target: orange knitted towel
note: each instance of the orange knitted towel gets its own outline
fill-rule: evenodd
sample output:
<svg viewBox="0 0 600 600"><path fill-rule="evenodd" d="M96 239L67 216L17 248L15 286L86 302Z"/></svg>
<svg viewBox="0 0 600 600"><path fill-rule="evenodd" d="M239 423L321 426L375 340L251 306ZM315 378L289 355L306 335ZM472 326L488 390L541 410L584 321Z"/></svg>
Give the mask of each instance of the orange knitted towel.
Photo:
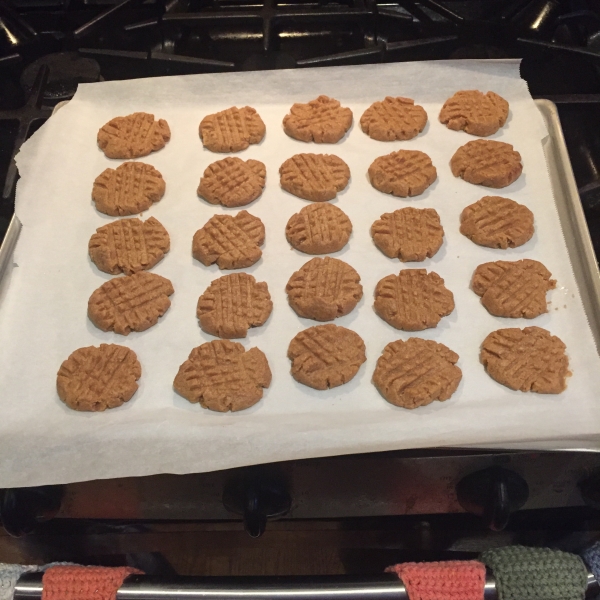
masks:
<svg viewBox="0 0 600 600"><path fill-rule="evenodd" d="M477 561L449 561L445 562L417 563L402 563L388 568L385 572L395 572L403 582L410 600L483 600L486 575L485 565Z"/></svg>
<svg viewBox="0 0 600 600"><path fill-rule="evenodd" d="M126 577L132 574L144 574L140 570L128 567L118 567L114 568L104 567L64 566L51 567L44 573L42 581L43 585L42 600L116 600L116 594Z"/></svg>

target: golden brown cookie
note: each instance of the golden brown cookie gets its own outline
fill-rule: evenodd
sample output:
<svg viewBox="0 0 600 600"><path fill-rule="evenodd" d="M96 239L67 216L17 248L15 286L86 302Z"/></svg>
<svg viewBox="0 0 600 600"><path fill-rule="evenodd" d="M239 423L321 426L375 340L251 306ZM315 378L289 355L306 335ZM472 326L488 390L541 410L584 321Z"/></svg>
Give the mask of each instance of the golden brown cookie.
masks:
<svg viewBox="0 0 600 600"><path fill-rule="evenodd" d="M217 113L208 115L202 119L199 128L200 137L205 147L214 152L236 152L248 148L250 144L259 144L265 136L266 128L264 123L254 108L246 106L240 109L233 107Z"/></svg>
<svg viewBox="0 0 600 600"><path fill-rule="evenodd" d="M444 103L439 116L439 120L452 130L462 130L472 135L484 137L494 134L504 125L508 117L509 105L505 99L493 92L484 93L474 90L458 91Z"/></svg>
<svg viewBox="0 0 600 600"><path fill-rule="evenodd" d="M118 334L127 335L132 331L144 331L157 323L159 318L167 311L171 304L169 298L174 292L171 282L167 279L159 275L145 272L140 272L129 276L113 278L105 283L93 292L88 302L88 316L95 326L104 331L113 331Z"/></svg>
<svg viewBox="0 0 600 600"><path fill-rule="evenodd" d="M244 210L234 216L228 215L215 215L200 229L193 236L192 253L194 258L207 266L216 263L220 269L236 269L251 266L260 259L262 252L259 247L265 242L265 229L261 220Z"/></svg>
<svg viewBox="0 0 600 600"><path fill-rule="evenodd" d="M523 245L532 238L534 231L534 217L532 212L525 206L507 198L495 196L485 196L475 203L468 206L462 211L460 219L461 221L460 232L478 245L494 248L513 248Z"/></svg>
<svg viewBox="0 0 600 600"><path fill-rule="evenodd" d="M380 141L409 140L417 136L424 128L427 122L427 114L421 106L414 104L414 100L401 97L387 97L382 101L375 102L364 112L360 120L361 130L373 139Z"/></svg>
<svg viewBox="0 0 600 600"><path fill-rule="evenodd" d="M379 281L375 290L374 310L381 318L394 327L406 331L416 331L436 327L442 317L449 315L455 308L453 294L444 285L444 280L435 272L427 273L426 269L407 269L400 271L398 276L390 275Z"/></svg>
<svg viewBox="0 0 600 600"><path fill-rule="evenodd" d="M362 296L363 292L358 273L349 264L334 258L327 257L323 258L314 258L309 261L298 271L293 274L286 285L286 290L290 305L299 316L320 321L327 321L346 315L352 311Z"/></svg>
<svg viewBox="0 0 600 600"><path fill-rule="evenodd" d="M262 162L251 159L244 161L236 157L229 157L217 161L208 166L204 173L197 191L198 195L213 204L220 204L227 207L235 207L244 206L252 202L262 194L265 185L266 169Z"/></svg>
<svg viewBox="0 0 600 600"><path fill-rule="evenodd" d="M373 376L373 383L384 398L392 404L403 408L412 409L429 404L435 400L444 401L450 398L456 390L462 378L462 370L456 366L459 356L443 344L417 338L410 338L406 341L400 340L389 343L378 360Z"/></svg>
<svg viewBox="0 0 600 600"><path fill-rule="evenodd" d="M362 364L366 361L365 344L359 335L348 329L331 324L311 327L298 333L291 341L288 350L288 357L292 362L291 374L298 382L315 389L324 390L342 385L350 381L356 374Z"/></svg>
<svg viewBox="0 0 600 600"><path fill-rule="evenodd" d="M155 151L162 149L170 139L171 133L167 122L162 119L155 121L152 114L137 112L124 117L113 118L100 129L97 136L97 143L107 157L118 159L127 159L143 157Z"/></svg>
<svg viewBox="0 0 600 600"><path fill-rule="evenodd" d="M460 147L453 156L450 162L451 170L455 177L462 177L465 181L475 184L493 188L502 188L511 184L521 175L523 168L520 154L514 150L512 145L501 142L489 140L474 140Z"/></svg>
<svg viewBox="0 0 600 600"><path fill-rule="evenodd" d="M112 344L102 344L98 347L91 346L75 350L62 364L57 375L57 392L62 401L73 410L84 411L103 411L108 408L115 408L130 400L138 388L137 380L141 377L141 366L134 351L123 346Z"/></svg>
<svg viewBox="0 0 600 600"><path fill-rule="evenodd" d="M153 203L158 202L164 195L166 186L161 174L153 166L139 162L127 162L114 169L106 169L94 181L92 193L92 198L98 211L111 216L126 216L140 213L151 207Z"/></svg>
<svg viewBox="0 0 600 600"><path fill-rule="evenodd" d="M98 228L91 238L88 245L90 258L100 270L112 274L124 273L128 275L137 272L150 269L160 261L170 249L170 239L166 230L157 219L151 217L144 222L136 218L118 220Z"/></svg>
<svg viewBox="0 0 600 600"><path fill-rule="evenodd" d="M496 316L516 318L533 318L547 312L546 292L556 286L556 281L551 279L551 274L543 264L530 258L512 262L506 261L489 262L478 266L473 274L472 285L473 292L482 297L482 303L489 312Z"/></svg>
<svg viewBox="0 0 600 600"><path fill-rule="evenodd" d="M295 139L306 142L325 143L335 143L342 139L352 124L352 113L350 109L341 106L339 101L323 95L305 104L295 103L283 120L283 127L286 134Z"/></svg>
<svg viewBox="0 0 600 600"><path fill-rule="evenodd" d="M348 184L350 177L350 170L346 163L335 155L303 153L292 156L280 166L280 183L282 188L298 197L317 202L322 202L334 199L339 191L343 190Z"/></svg>
<svg viewBox="0 0 600 600"><path fill-rule="evenodd" d="M246 337L249 328L263 325L271 313L273 305L266 282L257 282L253 276L245 273L234 273L215 279L200 297L197 306L197 315L200 326L205 332L218 337L230 339Z"/></svg>
<svg viewBox="0 0 600 600"><path fill-rule="evenodd" d="M286 226L286 238L293 247L302 252L309 254L326 254L339 251L347 244L352 230L352 224L344 212L335 206L327 203L313 204L306 206L290 218Z"/></svg>
<svg viewBox="0 0 600 600"><path fill-rule="evenodd" d="M192 349L188 359L180 367L173 384L175 391L192 403L199 403L204 408L221 412L245 410L255 404L263 397L263 388L268 388L271 382L272 376L266 357L257 347L246 351L240 343L223 340L216 340Z"/></svg>
<svg viewBox="0 0 600 600"><path fill-rule="evenodd" d="M372 186L380 191L401 197L416 196L421 194L437 179L437 172L428 155L420 151L412 150L400 150L375 159L369 168L368 173Z"/></svg>
<svg viewBox="0 0 600 600"><path fill-rule="evenodd" d="M489 375L499 383L514 390L550 394L557 394L566 390L566 378L570 375L568 358L565 353L566 347L562 341L545 329L533 326L522 329L516 328L500 329L489 334L483 342L480 354L480 360Z"/></svg>
<svg viewBox="0 0 600 600"><path fill-rule="evenodd" d="M371 235L376 246L387 256L391 258L399 258L402 262L421 261L428 257L433 257L439 250L443 242L444 231L438 213L433 209L419 209L407 207L392 212L383 214L371 227Z"/></svg>

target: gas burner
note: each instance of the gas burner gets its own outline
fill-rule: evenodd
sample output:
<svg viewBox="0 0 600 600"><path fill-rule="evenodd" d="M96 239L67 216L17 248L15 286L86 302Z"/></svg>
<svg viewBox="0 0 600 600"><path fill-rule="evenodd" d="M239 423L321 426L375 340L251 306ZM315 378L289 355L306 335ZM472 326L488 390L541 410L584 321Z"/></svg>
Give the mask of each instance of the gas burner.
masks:
<svg viewBox="0 0 600 600"><path fill-rule="evenodd" d="M88 83L101 81L100 66L95 60L83 57L75 52L60 52L46 55L34 61L25 68L19 82L28 96L30 93L41 67L45 65L49 70L48 80L43 92L44 103L53 105L61 101L70 99L75 93L79 83Z"/></svg>

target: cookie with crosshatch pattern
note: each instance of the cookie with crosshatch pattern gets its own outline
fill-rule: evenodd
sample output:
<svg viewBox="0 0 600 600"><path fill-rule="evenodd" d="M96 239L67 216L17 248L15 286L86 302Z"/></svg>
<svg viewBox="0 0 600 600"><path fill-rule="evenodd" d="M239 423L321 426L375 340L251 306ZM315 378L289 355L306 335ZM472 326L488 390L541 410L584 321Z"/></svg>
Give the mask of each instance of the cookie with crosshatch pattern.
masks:
<svg viewBox="0 0 600 600"><path fill-rule="evenodd" d="M255 347L246 351L241 344L227 340L217 340L200 345L193 349L188 358L180 367L173 384L175 391L192 403L198 403L204 408L220 412L245 410L255 404L263 397L263 388L269 388L272 377L267 359L263 352Z"/></svg>
<svg viewBox="0 0 600 600"><path fill-rule="evenodd" d="M288 358L292 360L291 374L298 382L315 389L322 390L328 389L342 385L350 381L356 374L361 366L366 360L365 345L361 337L352 330L331 324L309 327L298 333L291 341L288 348Z"/></svg>
<svg viewBox="0 0 600 600"><path fill-rule="evenodd" d="M216 263L220 269L236 269L250 266L257 262L263 254L260 248L265 239L265 227L260 219L243 210L234 216L228 215L215 215L193 236L192 253L194 258L207 266Z"/></svg>
<svg viewBox="0 0 600 600"><path fill-rule="evenodd" d="M57 375L57 392L62 401L71 409L81 411L103 411L108 408L115 408L130 400L138 388L137 380L141 377L141 366L135 353L131 349L115 344L102 344L98 347L91 346L77 349L62 363Z"/></svg>
<svg viewBox="0 0 600 600"><path fill-rule="evenodd" d="M450 129L455 130L463 130L468 134L484 137L494 134L505 124L509 111L509 104L504 98L493 92L482 93L476 90L468 90L457 92L444 103L438 119Z"/></svg>
<svg viewBox="0 0 600 600"><path fill-rule="evenodd" d="M326 143L336 143L342 139L352 124L352 111L348 108L342 107L339 101L324 95L318 97L306 103L296 103L291 106L290 113L283 118L283 125L285 133L292 138L305 142Z"/></svg>
<svg viewBox="0 0 600 600"><path fill-rule="evenodd" d="M169 280L159 275L146 272L140 272L129 276L113 278L105 283L93 292L88 302L88 316L95 326L104 331L111 331L123 335L127 335L132 331L144 331L157 323L159 318L167 311L171 304L169 298L174 292L173 286Z"/></svg>
<svg viewBox="0 0 600 600"><path fill-rule="evenodd" d="M453 176L463 178L466 182L493 188L503 188L517 180L522 173L523 167L520 154L509 144L491 140L473 140L460 147L451 158L450 164Z"/></svg>
<svg viewBox="0 0 600 600"><path fill-rule="evenodd" d="M380 141L408 140L417 136L424 128L427 122L427 114L421 106L415 105L414 100L402 97L388 97L383 100L373 103L363 114L360 120L361 130L373 139Z"/></svg>
<svg viewBox="0 0 600 600"><path fill-rule="evenodd" d="M240 109L234 106L225 110L205 116L202 120L199 127L199 134L204 146L214 152L236 152L246 149L252 144L259 144L266 134L266 127L260 116L254 108L246 106Z"/></svg>
<svg viewBox="0 0 600 600"><path fill-rule="evenodd" d="M351 312L362 297L363 291L359 274L349 265L343 261L329 257L311 259L291 276L286 286L289 304L300 317L308 318L320 321L328 321L345 315Z"/></svg>
<svg viewBox="0 0 600 600"><path fill-rule="evenodd" d="M108 158L127 159L143 157L155 151L162 149L170 139L171 135L168 123L164 119L155 120L154 115L142 112L138 112L122 117L116 117L102 126L97 135L97 144Z"/></svg>
<svg viewBox="0 0 600 600"><path fill-rule="evenodd" d="M390 275L380 280L376 286L374 308L375 312L385 321L397 329L408 331L417 331L436 327L442 318L452 313L455 307L453 293L445 287L443 279L436 272L428 272L424 269L404 269L397 275Z"/></svg>
<svg viewBox="0 0 600 600"><path fill-rule="evenodd" d="M497 330L489 334L481 345L480 360L489 375L499 383L514 390L550 394L558 394L566 389L566 378L571 374L565 344L559 338L543 328L533 326L522 329L510 328Z"/></svg>
<svg viewBox="0 0 600 600"><path fill-rule="evenodd" d="M283 189L301 198L316 202L322 202L334 199L339 191L343 190L348 184L350 177L350 170L346 163L336 155L303 153L292 156L280 166L280 184Z"/></svg>
<svg viewBox="0 0 600 600"><path fill-rule="evenodd" d="M293 247L302 252L309 254L326 254L339 251L347 244L352 231L352 225L350 220L344 212L335 206L328 203L320 203L306 206L290 218L286 226L286 238Z"/></svg>
<svg viewBox="0 0 600 600"><path fill-rule="evenodd" d="M399 150L375 159L368 169L369 180L374 188L386 193L401 197L417 196L423 193L437 178L437 172L428 155L420 151L412 150Z"/></svg>
<svg viewBox="0 0 600 600"><path fill-rule="evenodd" d="M383 214L371 227L371 235L376 246L387 256L391 258L398 258L404 262L425 260L425 258L434 256L442 246L444 233L438 213L433 209L418 209L411 207L406 207L390 213Z"/></svg>
<svg viewBox="0 0 600 600"><path fill-rule="evenodd" d="M198 195L212 204L220 204L227 207L237 207L244 206L252 202L261 195L265 186L266 172L265 166L262 162L251 159L244 161L236 157L229 157L217 161L208 166L201 179L197 191Z"/></svg>
<svg viewBox="0 0 600 600"><path fill-rule="evenodd" d="M125 162L115 169L109 168L103 171L94 181L92 192L92 198L98 211L111 216L126 216L138 214L148 209L162 198L165 192L166 185L161 173L152 166L141 162Z"/></svg>
<svg viewBox="0 0 600 600"><path fill-rule="evenodd" d="M373 376L373 383L384 398L393 405L409 409L427 405L436 400L445 401L454 394L462 378L462 370L456 366L459 356L443 344L419 338L410 338L406 341L398 340L387 344L378 360Z"/></svg>
<svg viewBox="0 0 600 600"><path fill-rule="evenodd" d="M212 335L226 339L246 337L249 328L263 325L271 314L273 306L267 284L263 282L257 282L253 276L245 273L234 273L215 279L200 297L197 306L197 316L202 330Z"/></svg>
<svg viewBox="0 0 600 600"><path fill-rule="evenodd" d="M157 219L151 217L144 222L136 218L118 220L98 228L90 239L88 246L90 258L100 270L115 275L122 272L127 275L144 270L150 269L160 261L170 249L170 240L168 232Z"/></svg>

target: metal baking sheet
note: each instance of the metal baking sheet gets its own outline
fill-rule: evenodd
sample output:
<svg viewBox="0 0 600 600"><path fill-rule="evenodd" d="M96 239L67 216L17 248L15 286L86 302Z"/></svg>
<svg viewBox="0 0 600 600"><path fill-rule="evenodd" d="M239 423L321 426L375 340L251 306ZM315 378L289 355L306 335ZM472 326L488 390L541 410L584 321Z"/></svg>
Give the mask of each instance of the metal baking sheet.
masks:
<svg viewBox="0 0 600 600"><path fill-rule="evenodd" d="M564 174L544 157L541 142L548 130L514 64L453 60L449 62L180 77L82 85L73 101L40 129L17 157L22 175L17 192L17 213L24 223L8 293L0 309L1 370L3 421L0 425L0 456L0 485L27 485L164 472L198 472L278 460L426 446L485 445L561 447L567 441L597 448L600 429L594 393L600 386L600 365L594 341L598 331L597 320L585 315L564 239L581 234L561 226L560 193L554 202L550 175L564 179ZM172 391L172 378L191 348L211 338L199 330L194 313L198 296L220 272L193 262L188 247L195 230L213 214L228 212L199 200L194 193L203 170L218 157L202 148L196 130L200 117L233 104L253 104L267 124L267 139L239 156L265 161L268 173L265 194L247 210L264 220L268 233L262 260L248 271L269 285L276 309L266 325L253 331L242 343L265 350L275 376L261 403L243 413L220 415L189 404ZM97 271L83 250L93 230L109 220L95 211L89 199L90 182L106 167L115 165L92 144L99 126L113 116L142 109L167 119L174 134L167 148L144 159L162 172L167 183L167 196L144 215L157 217L171 234L172 250L154 271L171 279L176 290L171 308L155 328L125 338L97 330L86 320L85 305L90 293L109 277ZM355 330L367 343L367 362L352 383L326 392L314 392L291 379L285 349L296 332L315 323L298 318L287 304L284 289L290 274L311 258L290 249L283 234L287 219L307 203L280 191L276 173L284 158L303 151L333 152L348 162L353 176L350 186L336 201L355 225L350 245L337 255L359 270L366 294L356 310L335 322ZM435 328L415 335L444 342L459 354L464 377L457 393L448 401L409 411L388 405L369 382L377 359L386 343L413 335L391 329L371 311L374 284L383 276L410 267L436 270L454 293L458 310ZM497 91L512 103L509 123L493 137L513 144L524 155L525 175L500 193L529 205L536 216L536 235L526 246L505 252L477 247L458 232L460 210L485 194L498 193L453 178L447 162L457 147L473 139L467 134L449 131L435 119L445 98L466 86ZM556 398L513 392L488 378L478 360L480 341L493 329L533 324L546 327L566 341L574 372L567 391ZM104 341L126 344L138 353L143 370L140 390L129 404L101 415L73 413L51 392L59 363L75 348ZM535 320L503 320L489 315L469 288L470 274L481 261L525 257L543 260L560 283L551 293L551 312ZM440 253L424 263L403 265L385 257L372 245L368 226L383 213L407 205L437 209L448 236ZM309 146L287 138L280 123L292 102L309 99L321 93L335 96L354 111L355 125L345 140L335 146ZM400 147L419 149L429 153L438 170L438 180L423 196L407 201L373 191L365 174L372 159ZM408 95L426 108L430 119L424 134L408 142L386 144L368 139L356 124L369 103L386 95ZM27 425L26 442L14 440L9 432L20 431ZM19 357L36 365L26 373ZM577 225L571 210L564 213Z"/></svg>

